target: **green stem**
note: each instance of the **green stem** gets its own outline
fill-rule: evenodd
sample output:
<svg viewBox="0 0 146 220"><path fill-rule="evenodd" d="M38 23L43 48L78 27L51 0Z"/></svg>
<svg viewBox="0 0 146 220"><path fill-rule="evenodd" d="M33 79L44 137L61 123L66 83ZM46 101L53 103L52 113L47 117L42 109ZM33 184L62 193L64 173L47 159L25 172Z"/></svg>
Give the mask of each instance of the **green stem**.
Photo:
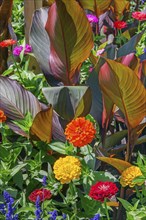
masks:
<svg viewBox="0 0 146 220"><path fill-rule="evenodd" d="M17 64L17 63L14 58L12 54L11 55L12 59L16 68L19 75L19 77L22 83L25 85L23 79L21 75L21 73Z"/></svg>
<svg viewBox="0 0 146 220"><path fill-rule="evenodd" d="M65 196L60 192L60 189L58 192L60 196L63 200L66 205L67 203Z"/></svg>
<svg viewBox="0 0 146 220"><path fill-rule="evenodd" d="M0 123L0 131L2 139L2 142L3 144L7 142L7 140L4 134L5 130L3 126L4 126L3 123Z"/></svg>
<svg viewBox="0 0 146 220"><path fill-rule="evenodd" d="M77 212L77 206L76 201L73 201L72 206L73 204L73 213L74 213L72 217L73 217L73 220L75 215L76 217ZM69 184L70 191L72 196L73 197L75 193L75 189L73 184L71 181Z"/></svg>
<svg viewBox="0 0 146 220"><path fill-rule="evenodd" d="M138 21L138 34L140 31L140 21Z"/></svg>
<svg viewBox="0 0 146 220"><path fill-rule="evenodd" d="M107 203L106 197L104 200L104 205L106 214L107 220L111 220L110 219L107 206L106 201Z"/></svg>

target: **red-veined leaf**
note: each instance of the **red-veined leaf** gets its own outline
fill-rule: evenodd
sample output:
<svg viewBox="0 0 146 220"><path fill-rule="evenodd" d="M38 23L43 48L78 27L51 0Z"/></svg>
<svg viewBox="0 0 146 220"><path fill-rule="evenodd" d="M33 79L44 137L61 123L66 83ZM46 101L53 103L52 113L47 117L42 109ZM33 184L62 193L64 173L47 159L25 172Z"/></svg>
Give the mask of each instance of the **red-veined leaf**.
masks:
<svg viewBox="0 0 146 220"><path fill-rule="evenodd" d="M37 139L38 141L38 139L45 142L50 143L52 138L52 120L53 110L51 106L50 108L49 108L45 110L40 111L35 117L33 121L32 125L30 129L30 137L33 139Z"/></svg>
<svg viewBox="0 0 146 220"><path fill-rule="evenodd" d="M99 75L99 82L104 96L106 96L106 103L110 100L119 107L122 112L124 113L127 123L127 125L133 128L139 125L139 124L145 116L146 114L146 91L142 83L131 69L115 61L106 59L106 63L101 67Z"/></svg>

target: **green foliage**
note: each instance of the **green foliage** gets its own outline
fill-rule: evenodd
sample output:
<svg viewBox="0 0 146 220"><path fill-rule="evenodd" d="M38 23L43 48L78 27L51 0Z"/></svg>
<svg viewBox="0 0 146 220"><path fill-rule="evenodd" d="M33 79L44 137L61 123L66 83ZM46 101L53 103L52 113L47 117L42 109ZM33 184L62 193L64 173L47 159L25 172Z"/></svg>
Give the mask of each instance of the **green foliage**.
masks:
<svg viewBox="0 0 146 220"><path fill-rule="evenodd" d="M23 41L22 40L24 37L24 4L23 0L14 0L12 15L12 25L15 33L19 41Z"/></svg>
<svg viewBox="0 0 146 220"><path fill-rule="evenodd" d="M51 191L52 195L51 200L46 200L40 204L43 211L42 218L48 220L48 211L58 210L59 215L56 219L62 219L62 213L67 214L67 219L76 220L91 219L99 212L101 220L116 218L119 214L120 209L116 196L120 196L119 200L127 214L120 213L126 220L145 219L146 191L144 182L146 178L146 156L138 152L136 165L142 172L142 176L136 177L133 181L136 187L130 191L127 185L124 193L119 181L123 171L134 163L133 156L134 146L138 145L139 151L143 148L146 138L144 134L146 125L144 121L146 113L145 104L145 89L143 85L145 81L145 61L140 62L138 56L142 55L145 44L145 22L136 22L129 14L134 11L139 1L131 1L131 8L128 1L121 2L108 0L103 2L99 0L93 1L78 0L79 4L74 0L67 1L63 0L56 0L52 7L37 10L34 14L30 35L30 42L34 52L26 55L23 50L19 57L13 57L11 48L9 48L9 68L1 75L1 100L0 107L8 119L4 122L2 113L0 124L0 203L4 202L2 194L4 190L8 191L15 200L16 211L19 215L19 219L35 219L35 206L28 198L31 192L40 188L45 188ZM70 121L79 117L84 117L92 123L96 130L95 136L90 143L82 147L75 147L66 139L64 131ZM54 170L54 164L60 157L71 156L78 158L81 164L81 177L66 184L61 184L60 179L57 179ZM107 204L93 199L89 196L90 187L97 182L115 182L119 190L115 196L106 198ZM24 44L24 28L23 1L14 0L13 8L12 25L20 43ZM90 10L99 17L99 24L89 24L84 9ZM125 30L116 30L113 23L116 20L126 20L128 24ZM79 139L83 135L90 136L87 131L86 135L82 125L72 128L73 132L79 131L78 135L74 133L74 138ZM43 175L47 177L47 184L43 187L42 182ZM69 170L64 171L64 176L70 172L69 161L67 165ZM4 217L0 213L0 220ZM144 6L140 5L140 11Z"/></svg>

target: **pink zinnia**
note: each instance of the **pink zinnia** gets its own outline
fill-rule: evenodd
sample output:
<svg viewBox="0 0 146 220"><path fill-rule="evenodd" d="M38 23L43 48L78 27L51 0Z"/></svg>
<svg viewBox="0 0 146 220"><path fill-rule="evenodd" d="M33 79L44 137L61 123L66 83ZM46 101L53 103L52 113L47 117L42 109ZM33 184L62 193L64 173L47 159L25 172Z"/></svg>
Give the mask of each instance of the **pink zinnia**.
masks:
<svg viewBox="0 0 146 220"><path fill-rule="evenodd" d="M91 23L97 23L98 22L98 18L94 15L90 14L87 14L86 16L90 24Z"/></svg>
<svg viewBox="0 0 146 220"><path fill-rule="evenodd" d="M146 20L146 14L142 12L133 12L132 15L133 18L140 21L145 20Z"/></svg>
<svg viewBox="0 0 146 220"><path fill-rule="evenodd" d="M114 27L118 29L122 29L126 27L127 25L127 23L123 21L115 21L114 23Z"/></svg>
<svg viewBox="0 0 146 220"><path fill-rule="evenodd" d="M16 46L13 50L13 55L15 56L19 56L22 50L23 50L23 46Z"/></svg>
<svg viewBox="0 0 146 220"><path fill-rule="evenodd" d="M32 52L32 48L31 45L27 44L25 46L24 54L31 53Z"/></svg>
<svg viewBox="0 0 146 220"><path fill-rule="evenodd" d="M109 198L109 199L117 193L118 189L115 183L111 182L107 182L109 181L105 182L97 182L96 184L92 185L90 189L89 196L95 200L97 200L103 202L105 198Z"/></svg>

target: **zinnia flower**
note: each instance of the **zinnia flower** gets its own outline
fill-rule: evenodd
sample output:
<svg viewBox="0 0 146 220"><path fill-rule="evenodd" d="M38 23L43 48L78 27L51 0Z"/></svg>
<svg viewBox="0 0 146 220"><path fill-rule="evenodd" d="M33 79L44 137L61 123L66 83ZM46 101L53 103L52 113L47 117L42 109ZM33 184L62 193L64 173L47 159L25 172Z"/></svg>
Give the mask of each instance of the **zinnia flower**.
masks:
<svg viewBox="0 0 146 220"><path fill-rule="evenodd" d="M11 46L17 43L16 42L16 41L12 39L9 39L5 40L1 42L0 43L1 48L2 47L6 47Z"/></svg>
<svg viewBox="0 0 146 220"><path fill-rule="evenodd" d="M127 23L123 21L115 21L114 23L114 27L120 30L121 29L125 28L127 25Z"/></svg>
<svg viewBox="0 0 146 220"><path fill-rule="evenodd" d="M89 196L95 200L97 200L103 202L105 198L109 198L109 199L117 193L118 189L115 183L111 182L97 182L96 184L92 185L90 189Z"/></svg>
<svg viewBox="0 0 146 220"><path fill-rule="evenodd" d="M98 22L98 18L94 15L90 14L87 14L86 16L90 24L91 23L97 23Z"/></svg>
<svg viewBox="0 0 146 220"><path fill-rule="evenodd" d="M16 46L13 50L13 55L15 56L19 56L22 50L23 50L23 46L19 45L21 46Z"/></svg>
<svg viewBox="0 0 146 220"><path fill-rule="evenodd" d="M42 201L50 199L52 195L50 191L51 190L48 190L43 188L41 189L37 189L32 192L29 196L30 197L28 197L30 201L35 202L36 202L38 195L41 202Z"/></svg>
<svg viewBox="0 0 146 220"><path fill-rule="evenodd" d="M146 14L142 12L133 12L132 15L133 18L140 21L145 20L146 20Z"/></svg>
<svg viewBox="0 0 146 220"><path fill-rule="evenodd" d="M27 44L25 46L24 54L31 53L32 52L32 48L31 45Z"/></svg>
<svg viewBox="0 0 146 220"><path fill-rule="evenodd" d="M135 166L131 166L129 167L123 171L120 179L120 184L124 187L128 186L133 187L136 185L141 185L144 183L142 182L138 183L134 183L132 182L136 177L141 176L142 176L142 173L139 167Z"/></svg>
<svg viewBox="0 0 146 220"><path fill-rule="evenodd" d="M68 141L74 145L76 147L82 147L90 143L91 143L95 136L96 130L94 127L93 123L88 120L87 121L84 117L80 117L73 120L68 124L65 130L65 134Z"/></svg>
<svg viewBox="0 0 146 220"><path fill-rule="evenodd" d="M0 112L0 123L1 123L6 121L6 117L3 111L1 109Z"/></svg>
<svg viewBox="0 0 146 220"><path fill-rule="evenodd" d="M75 179L78 179L80 177L81 173L81 164L78 158L71 156L67 156L63 158L61 156L54 164L54 168L53 166L55 177L55 178L61 182L61 184L69 183L70 182Z"/></svg>
<svg viewBox="0 0 146 220"><path fill-rule="evenodd" d="M32 52L32 48L31 45L26 44L25 47L21 46L23 45L17 46L13 49L13 55L15 56L19 56L23 49L24 48L24 54L26 54Z"/></svg>

